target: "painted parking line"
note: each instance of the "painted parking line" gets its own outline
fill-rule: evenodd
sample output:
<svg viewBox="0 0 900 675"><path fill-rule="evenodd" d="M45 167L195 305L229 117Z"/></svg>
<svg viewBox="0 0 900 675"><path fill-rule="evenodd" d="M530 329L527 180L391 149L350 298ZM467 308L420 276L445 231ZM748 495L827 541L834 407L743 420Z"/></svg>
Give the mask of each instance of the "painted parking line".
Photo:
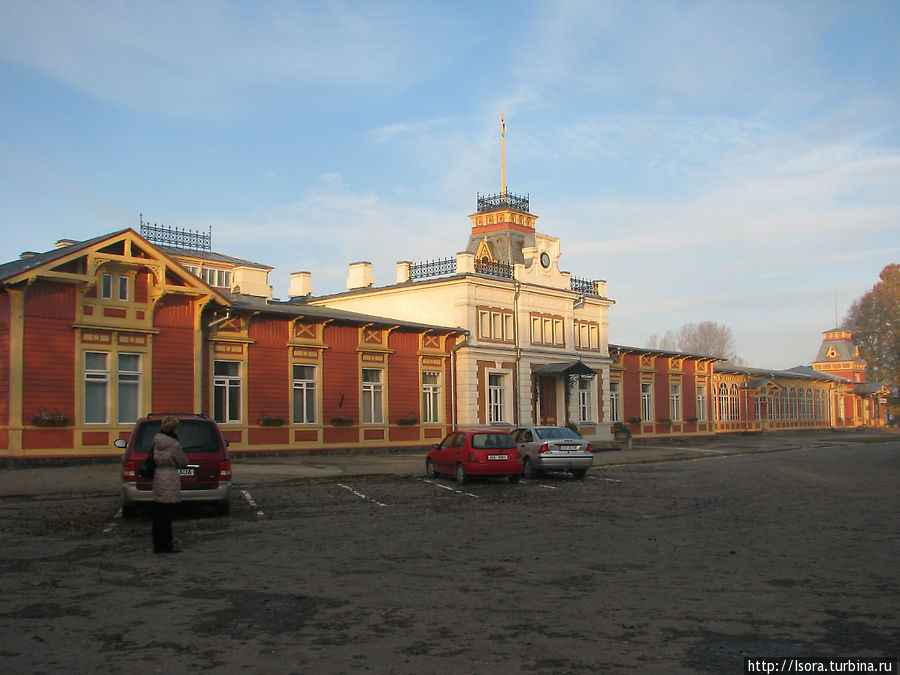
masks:
<svg viewBox="0 0 900 675"><path fill-rule="evenodd" d="M380 502L361 493L354 489L349 486L342 484L337 484L338 486L343 488L349 491L356 496L360 498L378 505L382 507L388 506L384 503Z"/></svg>
<svg viewBox="0 0 900 675"><path fill-rule="evenodd" d="M556 486L546 484L538 483L537 486L546 489L558 489L558 487ZM520 483L525 485L530 484L530 481L524 480L520 480Z"/></svg>
<svg viewBox="0 0 900 675"><path fill-rule="evenodd" d="M621 484L622 482L621 480L606 478L592 476L588 476L589 479L596 480L610 482Z"/></svg>
<svg viewBox="0 0 900 675"><path fill-rule="evenodd" d="M478 495L468 492L456 489L428 479L416 479L422 482L438 487L445 490L466 496L476 498L480 497Z"/></svg>
<svg viewBox="0 0 900 675"><path fill-rule="evenodd" d="M255 509L256 511L257 518L261 518L266 517L264 513L257 505L250 494L246 489L241 491L243 497L247 501L251 508Z"/></svg>

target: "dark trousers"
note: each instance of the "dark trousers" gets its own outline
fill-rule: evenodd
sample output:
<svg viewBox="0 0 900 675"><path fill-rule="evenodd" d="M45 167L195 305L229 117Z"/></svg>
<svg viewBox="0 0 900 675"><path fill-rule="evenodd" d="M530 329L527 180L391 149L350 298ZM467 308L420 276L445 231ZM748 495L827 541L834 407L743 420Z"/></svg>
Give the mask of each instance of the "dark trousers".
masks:
<svg viewBox="0 0 900 675"><path fill-rule="evenodd" d="M173 513L176 505L171 503L166 503L154 502L152 531L153 545L154 551L168 551L173 549L172 522Z"/></svg>

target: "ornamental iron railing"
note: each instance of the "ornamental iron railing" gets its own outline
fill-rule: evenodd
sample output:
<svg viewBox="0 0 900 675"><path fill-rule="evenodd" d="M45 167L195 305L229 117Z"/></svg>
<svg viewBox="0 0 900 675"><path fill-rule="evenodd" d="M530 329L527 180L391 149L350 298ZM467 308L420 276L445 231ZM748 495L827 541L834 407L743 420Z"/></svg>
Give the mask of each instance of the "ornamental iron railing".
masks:
<svg viewBox="0 0 900 675"><path fill-rule="evenodd" d="M211 239L211 225L208 233L203 233L199 231L188 230L156 225L152 225L148 222L144 222L141 213L140 222L140 235L152 243L169 246L176 248L191 250L212 250Z"/></svg>
<svg viewBox="0 0 900 675"><path fill-rule="evenodd" d="M529 213L529 196L518 196L505 192L499 194L482 196L477 193L477 212L479 213L492 211L507 208L525 213Z"/></svg>
<svg viewBox="0 0 900 675"><path fill-rule="evenodd" d="M481 261L475 260L475 269L477 273L489 276L512 279L513 277L513 266L505 263L499 262Z"/></svg>
<svg viewBox="0 0 900 675"><path fill-rule="evenodd" d="M571 290L582 295L599 296L599 294L596 282L585 279L575 277L571 277Z"/></svg>
<svg viewBox="0 0 900 675"><path fill-rule="evenodd" d="M452 258L438 260L421 262L412 264L410 272L412 279L420 279L441 276L446 276L456 274L456 260Z"/></svg>

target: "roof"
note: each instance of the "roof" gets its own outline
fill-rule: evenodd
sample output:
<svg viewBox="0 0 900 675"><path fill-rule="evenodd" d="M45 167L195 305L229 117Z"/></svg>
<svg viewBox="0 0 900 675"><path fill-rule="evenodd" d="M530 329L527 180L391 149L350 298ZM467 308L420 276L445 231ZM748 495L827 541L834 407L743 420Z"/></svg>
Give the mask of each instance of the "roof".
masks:
<svg viewBox="0 0 900 675"><path fill-rule="evenodd" d="M0 265L0 282L42 266L103 241L107 239L127 232L128 228L106 234L87 240L56 248L46 252L36 254Z"/></svg>
<svg viewBox="0 0 900 675"><path fill-rule="evenodd" d="M572 361L556 362L545 364L532 369L532 373L536 375L548 376L557 375L595 375L596 371L592 369L580 360L570 360Z"/></svg>
<svg viewBox="0 0 900 675"><path fill-rule="evenodd" d="M234 257L210 251L190 249L154 244L157 249L174 258L183 257L197 258L237 266L255 267L261 269L272 270L273 268L264 264Z"/></svg>
<svg viewBox="0 0 900 675"><path fill-rule="evenodd" d="M809 381L849 382L845 378L818 371L808 366L800 366L785 370L776 370L734 365L725 362L716 365L716 372L747 375L750 380L764 381L779 378L786 378Z"/></svg>
<svg viewBox="0 0 900 675"><path fill-rule="evenodd" d="M706 355L694 354L683 352L652 348L627 346L610 343L608 347L610 351L631 352L649 354L653 354L671 357L679 357L719 361L724 360L720 357Z"/></svg>
<svg viewBox="0 0 900 675"><path fill-rule="evenodd" d="M350 321L356 323L366 323L404 327L416 330L437 330L443 332L465 333L466 331L457 327L442 326L413 322L337 309L326 306L310 305L303 302L291 301L286 302L269 300L252 296L245 296L223 292L223 296L232 300L233 308L258 312L263 312L301 317Z"/></svg>

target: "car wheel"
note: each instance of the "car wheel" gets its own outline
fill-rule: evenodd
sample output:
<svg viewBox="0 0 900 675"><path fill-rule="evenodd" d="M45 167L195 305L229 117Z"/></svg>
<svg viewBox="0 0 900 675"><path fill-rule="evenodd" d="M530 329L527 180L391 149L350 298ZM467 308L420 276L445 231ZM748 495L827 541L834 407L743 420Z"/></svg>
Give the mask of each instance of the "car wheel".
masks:
<svg viewBox="0 0 900 675"><path fill-rule="evenodd" d="M431 459L427 459L425 468L427 477L434 479L437 475L434 465Z"/></svg>
<svg viewBox="0 0 900 675"><path fill-rule="evenodd" d="M465 484L466 480L466 475L463 467L461 464L457 464L456 469L455 477L457 483L461 485Z"/></svg>
<svg viewBox="0 0 900 675"><path fill-rule="evenodd" d="M538 473L530 459L526 457L523 462L523 474L526 479L532 479L536 478Z"/></svg>
<svg viewBox="0 0 900 675"><path fill-rule="evenodd" d="M123 518L135 518L137 511L137 507L133 504L126 504L122 503L122 514Z"/></svg>
<svg viewBox="0 0 900 675"><path fill-rule="evenodd" d="M573 475L576 480L584 480L586 473L586 469L573 469L572 472Z"/></svg>
<svg viewBox="0 0 900 675"><path fill-rule="evenodd" d="M230 502L226 501L221 501L214 504L214 508L217 514L226 515L230 513Z"/></svg>
<svg viewBox="0 0 900 675"><path fill-rule="evenodd" d="M516 474L509 476L509 483L514 484L516 484L520 482L520 475Z"/></svg>

